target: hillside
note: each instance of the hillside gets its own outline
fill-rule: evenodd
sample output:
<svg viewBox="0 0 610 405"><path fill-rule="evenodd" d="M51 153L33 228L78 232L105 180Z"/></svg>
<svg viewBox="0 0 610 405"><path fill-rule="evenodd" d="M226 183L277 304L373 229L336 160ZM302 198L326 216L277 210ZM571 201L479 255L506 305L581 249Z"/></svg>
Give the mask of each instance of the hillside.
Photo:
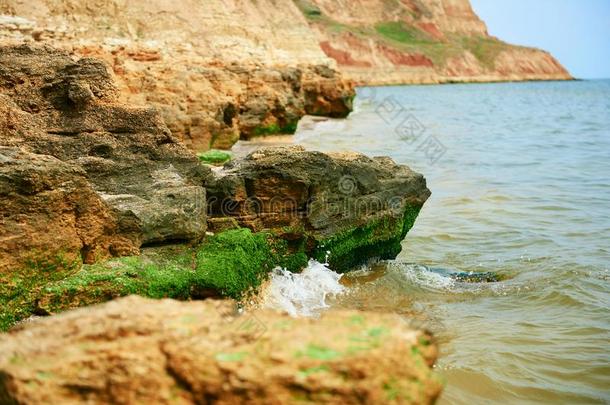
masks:
<svg viewBox="0 0 610 405"><path fill-rule="evenodd" d="M367 84L465 82L523 80L562 80L572 78L566 69L546 51L508 44L488 34L486 25L474 12L468 0L352 0L348 2L333 0L294 0L318 36L320 45L324 52L338 62L340 70L359 83Z"/></svg>

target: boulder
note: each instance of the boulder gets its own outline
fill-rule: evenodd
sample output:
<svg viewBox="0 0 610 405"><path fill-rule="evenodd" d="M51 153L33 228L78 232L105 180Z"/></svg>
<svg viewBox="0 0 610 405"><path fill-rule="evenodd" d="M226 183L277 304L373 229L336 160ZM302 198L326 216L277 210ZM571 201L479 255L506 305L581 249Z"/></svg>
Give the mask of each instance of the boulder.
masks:
<svg viewBox="0 0 610 405"><path fill-rule="evenodd" d="M138 237L122 231L111 209L91 187L83 170L75 165L63 162L55 157L30 153L15 147L0 147L0 279L5 287L9 281L8 275L28 267L32 270L41 262L46 263L43 267L64 265L82 261L91 262L97 258L113 255L122 255L138 253ZM44 278L46 274L32 274L34 278Z"/></svg>
<svg viewBox="0 0 610 405"><path fill-rule="evenodd" d="M300 250L320 261L327 261L335 271L343 271L373 257L393 258L400 252L401 242L413 224L419 211L430 194L423 176L402 165L398 165L387 157L370 158L358 153L337 153L329 154L307 151L301 146L261 148L243 158L235 159L213 173L206 183L211 224L225 224L215 218L231 218L240 225L256 231L270 230L283 239L288 240L293 250Z"/></svg>
<svg viewBox="0 0 610 405"><path fill-rule="evenodd" d="M74 167L80 168L90 186L112 210L120 228L126 230L135 246L179 240L199 240L206 233L206 217L205 192L201 185L210 171L170 133L156 109L148 107L134 107L120 103L118 90L111 74L103 62L92 58L74 59L64 52L49 47L23 45L19 46L4 46L0 48L0 145L19 147L28 152L41 155L50 155Z"/></svg>
<svg viewBox="0 0 610 405"><path fill-rule="evenodd" d="M239 315L233 304L224 301L182 302L170 300L152 300L131 296L98 306L70 311L63 314L22 324L11 332L0 336L0 402L4 404L80 403L229 404L282 404L291 403L358 404L364 403L425 404L433 403L440 393L442 385L431 369L437 355L437 345L428 333L411 329L399 316L350 311L328 312L319 319L295 319L283 314L258 310Z"/></svg>

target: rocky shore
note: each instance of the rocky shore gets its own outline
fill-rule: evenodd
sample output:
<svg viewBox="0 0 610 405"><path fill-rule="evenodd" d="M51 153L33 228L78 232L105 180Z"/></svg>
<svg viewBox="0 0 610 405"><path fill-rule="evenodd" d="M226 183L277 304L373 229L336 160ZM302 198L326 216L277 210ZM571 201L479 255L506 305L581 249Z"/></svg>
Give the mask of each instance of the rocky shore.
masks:
<svg viewBox="0 0 610 405"><path fill-rule="evenodd" d="M352 109L354 84L369 85L571 79L569 72L550 54L542 50L508 44L488 34L486 25L475 13L467 0L354 1L344 5L333 0L261 0L246 3L235 0L210 0L205 3L158 0L119 2L108 0L89 2L34 0L26 2L7 0L0 5L0 44L20 44L26 42L48 44L78 57L96 57L110 66L122 101L132 104L155 106L174 136L190 149L200 153L209 149L228 149L238 140L280 133L294 133L299 119L306 114L344 118Z"/></svg>
<svg viewBox="0 0 610 405"><path fill-rule="evenodd" d="M19 44L26 42L47 44L78 57L96 57L110 65L122 102L157 107L167 126L175 137L193 151L202 152L212 148L228 150L237 140L279 133L294 133L299 119L306 114L344 118L351 111L354 94L353 85L336 70L334 61L323 53L303 16L292 0L265 0L244 3L233 0L215 0L204 2L191 2L184 6L169 0L117 2L106 0L96 2L95 6L86 2L36 0L26 3L10 0L0 5L0 43Z"/></svg>
<svg viewBox="0 0 610 405"><path fill-rule="evenodd" d="M294 146L263 148L219 166L206 164L171 131L158 107L128 104L111 66L101 59L77 56L48 45L0 45L0 328L9 334L0 335L0 403L92 402L275 403L297 400L326 403L386 402L391 403L432 403L443 387L430 369L436 357L436 344L427 333L414 330L398 317L361 313L329 313L320 320L294 319L275 313L248 311L242 317L228 309L233 305L210 300L223 297L243 300L253 295L276 266L298 273L312 257L341 272L372 258L393 258L430 193L423 176L384 157L370 158L357 153L325 154ZM236 327L253 318L264 332ZM315 96L314 106L329 99ZM167 300L151 301L136 296Z"/></svg>

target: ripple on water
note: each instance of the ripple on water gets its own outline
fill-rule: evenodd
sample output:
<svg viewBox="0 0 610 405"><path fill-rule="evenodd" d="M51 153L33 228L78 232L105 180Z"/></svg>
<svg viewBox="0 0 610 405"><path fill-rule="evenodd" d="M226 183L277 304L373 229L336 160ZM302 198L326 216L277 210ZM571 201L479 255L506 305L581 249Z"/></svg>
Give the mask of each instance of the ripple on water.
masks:
<svg viewBox="0 0 610 405"><path fill-rule="evenodd" d="M328 151L351 149L374 155L386 154L424 174L432 194L403 244L400 261L420 264L375 264L359 274L345 275L340 281L347 291L326 301L330 306L397 312L426 323L440 336L442 356L438 367L448 380L441 404L498 403L608 403L610 382L610 276L607 269L610 262L610 111L610 81L583 81L567 83L537 83L391 87L359 90L360 95L368 93L368 103L356 102L356 112L341 126L334 122L311 126L296 135L297 142L311 148ZM419 120L425 128L424 137L432 135L446 148L445 154L432 164L423 152L396 135L396 123L387 124L376 112L379 101L391 97ZM447 278L435 269L454 271L493 271L506 278L500 282L465 285Z"/></svg>

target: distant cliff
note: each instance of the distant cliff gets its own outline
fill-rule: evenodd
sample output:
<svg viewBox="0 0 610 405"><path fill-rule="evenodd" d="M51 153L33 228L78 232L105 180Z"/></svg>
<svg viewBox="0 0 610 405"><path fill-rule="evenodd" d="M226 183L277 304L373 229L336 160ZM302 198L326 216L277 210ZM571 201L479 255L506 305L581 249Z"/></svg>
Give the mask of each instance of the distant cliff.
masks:
<svg viewBox="0 0 610 405"><path fill-rule="evenodd" d="M474 12L468 0L294 0L308 20L310 26L317 33L320 45L324 52L338 62L340 70L360 84L428 83L459 82L540 80L562 80L571 79L569 72L549 53L541 50L508 44L488 34L486 25Z"/></svg>

